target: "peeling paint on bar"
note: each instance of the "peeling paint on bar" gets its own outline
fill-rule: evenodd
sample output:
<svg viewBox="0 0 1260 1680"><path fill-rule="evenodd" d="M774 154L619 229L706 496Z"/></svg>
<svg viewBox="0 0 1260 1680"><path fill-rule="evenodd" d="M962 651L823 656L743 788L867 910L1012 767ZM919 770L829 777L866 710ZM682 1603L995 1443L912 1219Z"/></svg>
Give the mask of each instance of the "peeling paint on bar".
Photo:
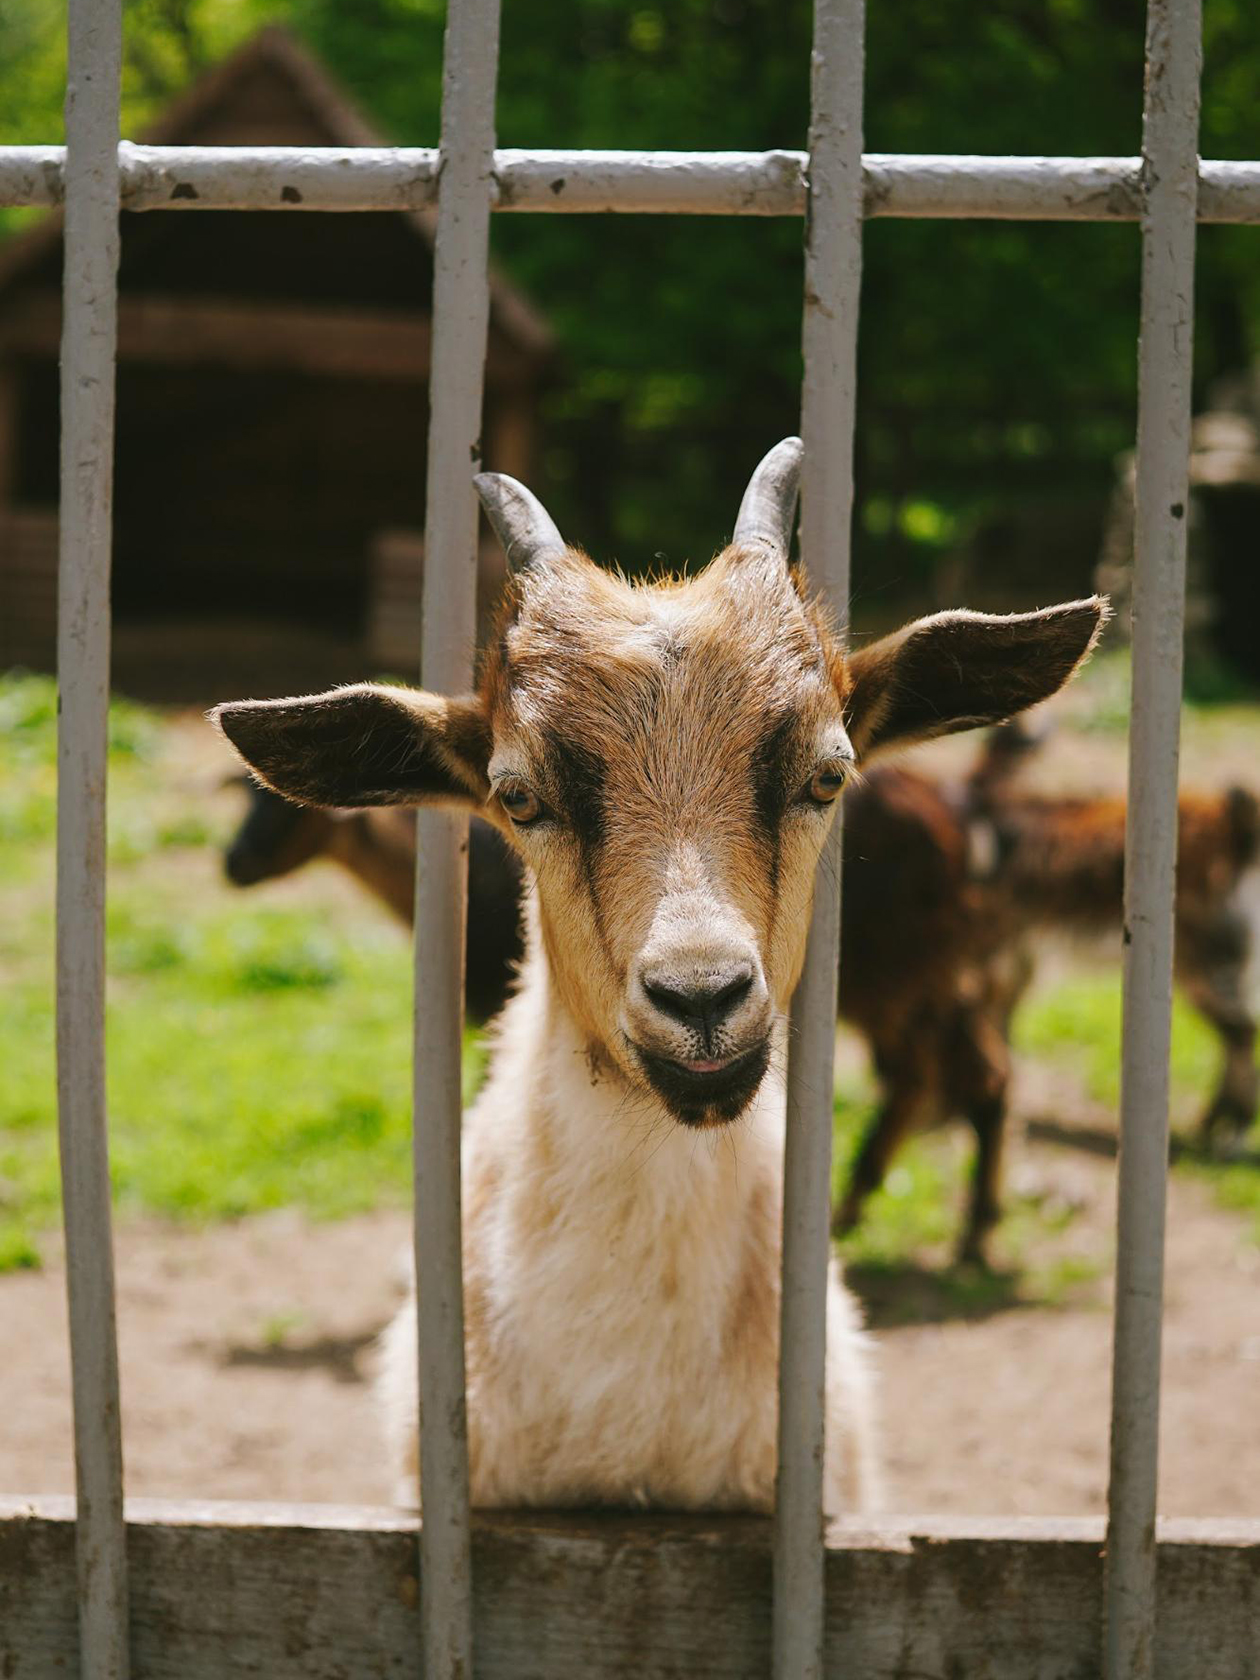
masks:
<svg viewBox="0 0 1260 1680"><path fill-rule="evenodd" d="M825 1608L822 1506L825 1402L826 1308L830 1244L830 1186L842 835L838 818L817 872L807 960L792 1003L784 1183L778 1469L774 1534L773 1680L821 1680L825 1659ZM812 584L829 601L839 623L847 622L862 224L862 132L864 0L815 0L811 90L809 213L806 222L803 328L802 434L806 449L802 475L801 550Z"/></svg>
<svg viewBox="0 0 1260 1680"><path fill-rule="evenodd" d="M1185 595L1186 519L1191 410L1197 151L1201 33L1199 0L1150 0L1147 25L1144 142L1148 188L1144 222L1137 443L1132 688L1125 868L1125 926L1116 1291L1104 1653L1105 1680L1154 1680L1156 1620L1155 1522L1157 1493L1177 809L1177 790Z"/></svg>
<svg viewBox="0 0 1260 1680"><path fill-rule="evenodd" d="M130 210L275 209L354 212L427 208L437 202L437 149L353 148L349 149L150 147L125 143L119 147L123 204ZM495 152L493 210L512 212L791 216L804 214L807 155L796 151L690 153L503 149ZM1141 220L1141 159L872 153L863 158L864 214L869 218L1130 222ZM1260 224L1260 162L1206 161L1200 165L1198 219L1206 224ZM0 206L55 205L62 201L62 147L0 147Z"/></svg>
<svg viewBox="0 0 1260 1680"><path fill-rule="evenodd" d="M465 1389L460 1148L468 818L424 809L418 813L415 955L414 1163L419 1375L424 1521L420 1535L423 1672L428 1680L470 1680L473 1670L467 1423ZM440 693L459 694L472 688L475 631L477 508L472 480L480 462L484 370L489 316L489 228L499 27L499 0L450 0L444 50L441 189L435 242L423 595L422 682Z"/></svg>
<svg viewBox="0 0 1260 1680"><path fill-rule="evenodd" d="M58 588L57 1055L59 1134L69 1307L77 1502L79 1671L84 1680L126 1680L129 1666L127 1580L105 1079L105 820L110 638L110 578L118 240L117 142L120 92L121 24L119 0L71 0L68 17L67 135L64 318L61 352L61 496Z"/></svg>

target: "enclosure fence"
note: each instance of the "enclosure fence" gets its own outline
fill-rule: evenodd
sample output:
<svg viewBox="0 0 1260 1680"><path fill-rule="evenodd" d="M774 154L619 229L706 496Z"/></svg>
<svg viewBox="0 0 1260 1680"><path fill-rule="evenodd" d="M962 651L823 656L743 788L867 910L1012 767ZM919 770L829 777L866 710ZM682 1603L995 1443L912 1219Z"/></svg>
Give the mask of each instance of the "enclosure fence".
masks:
<svg viewBox="0 0 1260 1680"><path fill-rule="evenodd" d="M70 0L66 147L0 147L0 204L65 206L59 644L60 707L57 932L59 1104L73 1376L77 1501L8 1502L0 1511L0 1670L25 1678L77 1670L89 1680L221 1674L495 1676L774 1674L776 1679L1107 1675L1107 1680L1221 1680L1260 1672L1260 1524L1155 1524L1178 751L1196 222L1260 223L1260 163L1198 162L1200 22L1198 0L1149 0L1143 150L1140 159L862 155L863 0L815 0L809 153L495 151L499 0L449 0L439 149L154 148L119 143L120 0ZM1142 222L1143 236L1118 1238L1109 1514L1105 1523L895 1521L822 1529L823 1347L840 871L820 869L807 966L794 1002L784 1216L778 1501L771 1539L756 1519L469 1516L464 1393L459 1154L465 823L422 814L418 872L415 1174L424 1503L416 1571L414 1517L346 1508L124 1505L104 1077L104 830L118 207L133 210L437 211L422 676L430 688L467 690L474 633L476 512L471 478L479 463L490 212L805 216L802 550L812 578L843 621L846 609L862 221L879 216Z"/></svg>

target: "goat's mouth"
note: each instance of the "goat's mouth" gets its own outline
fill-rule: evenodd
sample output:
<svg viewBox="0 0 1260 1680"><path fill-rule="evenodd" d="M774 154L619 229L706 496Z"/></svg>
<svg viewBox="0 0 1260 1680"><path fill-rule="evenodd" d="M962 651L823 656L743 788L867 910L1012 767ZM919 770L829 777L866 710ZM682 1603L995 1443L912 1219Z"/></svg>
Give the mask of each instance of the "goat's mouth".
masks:
<svg viewBox="0 0 1260 1680"><path fill-rule="evenodd" d="M737 1119L755 1095L769 1066L770 1044L768 1036L752 1047L729 1058L684 1061L668 1058L636 1044L634 1049L649 1083L676 1120L688 1126L701 1127L725 1124Z"/></svg>

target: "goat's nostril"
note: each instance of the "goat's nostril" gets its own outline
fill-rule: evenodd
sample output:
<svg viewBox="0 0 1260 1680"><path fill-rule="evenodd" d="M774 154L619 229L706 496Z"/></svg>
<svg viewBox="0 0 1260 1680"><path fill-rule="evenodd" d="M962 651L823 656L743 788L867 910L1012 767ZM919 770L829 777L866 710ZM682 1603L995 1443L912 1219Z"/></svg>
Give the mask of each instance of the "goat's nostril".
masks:
<svg viewBox="0 0 1260 1680"><path fill-rule="evenodd" d="M644 992L659 1010L691 1028L710 1033L729 1016L748 995L752 987L753 977L751 966L744 963L736 972L710 976L693 985L685 986L645 977L642 982Z"/></svg>
<svg viewBox="0 0 1260 1680"><path fill-rule="evenodd" d="M720 1020L730 1013L747 997L752 985L752 972L748 970L718 989L713 995L711 1009L715 1020Z"/></svg>

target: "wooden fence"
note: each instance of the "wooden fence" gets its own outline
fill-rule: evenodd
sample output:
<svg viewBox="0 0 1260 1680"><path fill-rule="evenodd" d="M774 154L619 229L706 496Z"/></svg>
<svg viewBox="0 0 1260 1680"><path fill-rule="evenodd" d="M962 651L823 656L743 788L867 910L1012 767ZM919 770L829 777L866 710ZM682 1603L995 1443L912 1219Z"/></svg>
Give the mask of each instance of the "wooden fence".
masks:
<svg viewBox="0 0 1260 1680"><path fill-rule="evenodd" d="M59 626L58 1055L78 1501L0 1505L0 1673L39 1680L78 1669L86 1680L198 1675L487 1677L843 1675L852 1680L1084 1680L1238 1680L1260 1673L1260 1525L1155 1524L1177 774L1196 221L1260 222L1260 163L1198 162L1199 0L1149 0L1143 155L1137 159L862 155L863 0L816 0L809 153L501 152L493 146L499 0L449 0L440 149L146 148L119 143L120 0L70 0L67 147L0 147L0 203L66 205ZM459 1179L463 826L452 817L422 814L417 929L416 1254L426 1284L420 1305L425 1522L390 1512L314 1507L164 1506L123 1500L104 1082L104 823L118 206L133 210L283 209L294 214L437 207L422 675L437 690L467 689L474 636L476 513L469 468L479 462L490 211L805 215L802 547L813 579L845 616L861 231L866 216L1142 221L1143 230L1133 675L1112 1459L1107 1525L915 1520L866 1529L821 1523L822 1385L839 869L821 869L808 960L794 1007L784 1225L779 1490L775 1520L469 1516L464 1415Z"/></svg>

